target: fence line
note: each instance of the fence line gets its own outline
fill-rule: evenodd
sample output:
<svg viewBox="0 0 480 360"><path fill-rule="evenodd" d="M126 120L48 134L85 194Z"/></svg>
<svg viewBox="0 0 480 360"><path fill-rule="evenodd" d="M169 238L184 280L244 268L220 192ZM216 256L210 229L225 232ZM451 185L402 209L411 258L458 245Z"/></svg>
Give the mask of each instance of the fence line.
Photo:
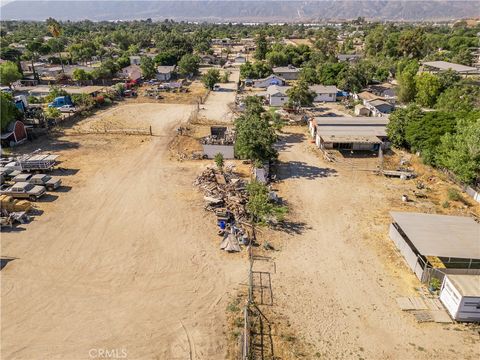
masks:
<svg viewBox="0 0 480 360"><path fill-rule="evenodd" d="M255 227L252 225L252 240L248 247L249 270L248 277L248 298L243 310L244 316L244 325L239 344L240 348L239 353L239 360L249 360L264 359L266 350L265 337L269 340L270 345L268 351L272 355L268 358L273 358L273 343L271 335L271 323L258 306L255 301L253 292L255 287L254 282L253 269L254 259L252 243L256 240Z"/></svg>
<svg viewBox="0 0 480 360"><path fill-rule="evenodd" d="M88 129L90 130L71 130L70 132L74 134L116 134L131 135L135 135L154 136L153 133L151 125L148 129L108 129L106 128L102 130Z"/></svg>

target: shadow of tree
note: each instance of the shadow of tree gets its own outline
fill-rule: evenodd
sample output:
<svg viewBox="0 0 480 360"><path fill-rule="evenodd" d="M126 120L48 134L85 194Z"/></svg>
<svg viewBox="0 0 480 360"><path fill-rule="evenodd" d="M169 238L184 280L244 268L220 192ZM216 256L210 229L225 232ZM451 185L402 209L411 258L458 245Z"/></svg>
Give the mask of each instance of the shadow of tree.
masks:
<svg viewBox="0 0 480 360"><path fill-rule="evenodd" d="M275 147L278 151L281 151L291 147L294 144L303 142L305 139L305 135L301 133L287 133L280 135L280 138Z"/></svg>
<svg viewBox="0 0 480 360"><path fill-rule="evenodd" d="M337 170L330 168L322 168L310 165L304 162L298 161L293 161L285 162L279 161L277 164L277 175L279 180L283 180L295 178L315 179L319 178L323 178L331 176L336 176Z"/></svg>
<svg viewBox="0 0 480 360"><path fill-rule="evenodd" d="M304 233L306 231L311 229L311 226L308 226L307 223L303 222L289 221L284 221L279 223L272 227L276 230L284 232L291 235L300 235Z"/></svg>

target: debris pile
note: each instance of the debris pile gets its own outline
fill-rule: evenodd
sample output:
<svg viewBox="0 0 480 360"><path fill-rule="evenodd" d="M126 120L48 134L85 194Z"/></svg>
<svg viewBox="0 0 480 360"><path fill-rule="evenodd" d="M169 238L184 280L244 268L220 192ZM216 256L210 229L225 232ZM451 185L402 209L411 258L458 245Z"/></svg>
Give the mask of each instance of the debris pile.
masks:
<svg viewBox="0 0 480 360"><path fill-rule="evenodd" d="M203 191L205 203L205 209L214 212L217 218L217 224L220 229L218 233L223 239L219 248L228 252L237 252L241 251L240 244L247 245L249 242L248 232L244 230L240 224L246 224L247 218L247 213L246 208L247 198L246 183L232 172L232 168L227 167L225 172L221 173L212 168L205 169L195 180L194 185Z"/></svg>
<svg viewBox="0 0 480 360"><path fill-rule="evenodd" d="M214 211L219 208L224 208L233 214L234 219L238 222L245 221L247 218L246 206L247 200L246 183L232 172L229 168L223 173L219 173L213 168L207 168L195 180L194 185L200 188L203 192L207 210Z"/></svg>
<svg viewBox="0 0 480 360"><path fill-rule="evenodd" d="M235 131L230 129L226 129L217 133L213 132L212 130L212 134L204 137L200 139L201 144L204 145L233 145L235 141Z"/></svg>

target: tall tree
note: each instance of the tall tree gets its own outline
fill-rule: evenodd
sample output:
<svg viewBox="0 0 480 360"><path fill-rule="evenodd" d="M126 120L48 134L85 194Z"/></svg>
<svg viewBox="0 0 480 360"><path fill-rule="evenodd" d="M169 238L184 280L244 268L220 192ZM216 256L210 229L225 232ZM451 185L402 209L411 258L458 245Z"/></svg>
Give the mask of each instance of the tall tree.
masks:
<svg viewBox="0 0 480 360"><path fill-rule="evenodd" d="M437 161L439 165L447 168L454 172L459 179L466 183L472 183L476 180L480 180L480 115L478 118L472 121L465 119L460 119L457 124L457 132L454 134L445 134L441 139L441 143L438 149L437 157Z"/></svg>
<svg viewBox="0 0 480 360"><path fill-rule="evenodd" d="M398 97L399 101L406 103L410 102L414 100L416 95L416 89L415 76L418 70L418 63L415 61L411 61L399 64L397 72L397 79L399 84Z"/></svg>
<svg viewBox="0 0 480 360"><path fill-rule="evenodd" d="M146 56L141 58L141 62L140 65L142 72L143 77L146 79L151 79L155 77L156 73L156 68L154 60L151 58Z"/></svg>
<svg viewBox="0 0 480 360"><path fill-rule="evenodd" d="M53 18L49 17L46 21L48 29L52 36L57 39L61 36L62 32L62 29L58 21ZM61 63L62 69L63 74L64 72L64 66L62 58L61 51L58 51L58 55Z"/></svg>
<svg viewBox="0 0 480 360"><path fill-rule="evenodd" d="M266 56L268 49L268 45L266 37L264 33L263 32L258 35L256 39L256 43L255 58L258 60L264 60Z"/></svg>

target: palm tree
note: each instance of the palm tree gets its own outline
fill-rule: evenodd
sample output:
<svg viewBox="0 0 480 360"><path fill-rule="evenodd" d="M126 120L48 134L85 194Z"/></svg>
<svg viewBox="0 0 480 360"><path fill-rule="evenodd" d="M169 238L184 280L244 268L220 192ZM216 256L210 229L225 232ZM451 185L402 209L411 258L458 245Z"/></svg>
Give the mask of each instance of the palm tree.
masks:
<svg viewBox="0 0 480 360"><path fill-rule="evenodd" d="M48 29L52 36L57 39L60 37L62 33L62 29L58 21L53 18L48 18L46 21ZM58 55L61 63L62 69L62 73L64 73L64 65L62 59L60 48L60 47L56 50L58 50Z"/></svg>

